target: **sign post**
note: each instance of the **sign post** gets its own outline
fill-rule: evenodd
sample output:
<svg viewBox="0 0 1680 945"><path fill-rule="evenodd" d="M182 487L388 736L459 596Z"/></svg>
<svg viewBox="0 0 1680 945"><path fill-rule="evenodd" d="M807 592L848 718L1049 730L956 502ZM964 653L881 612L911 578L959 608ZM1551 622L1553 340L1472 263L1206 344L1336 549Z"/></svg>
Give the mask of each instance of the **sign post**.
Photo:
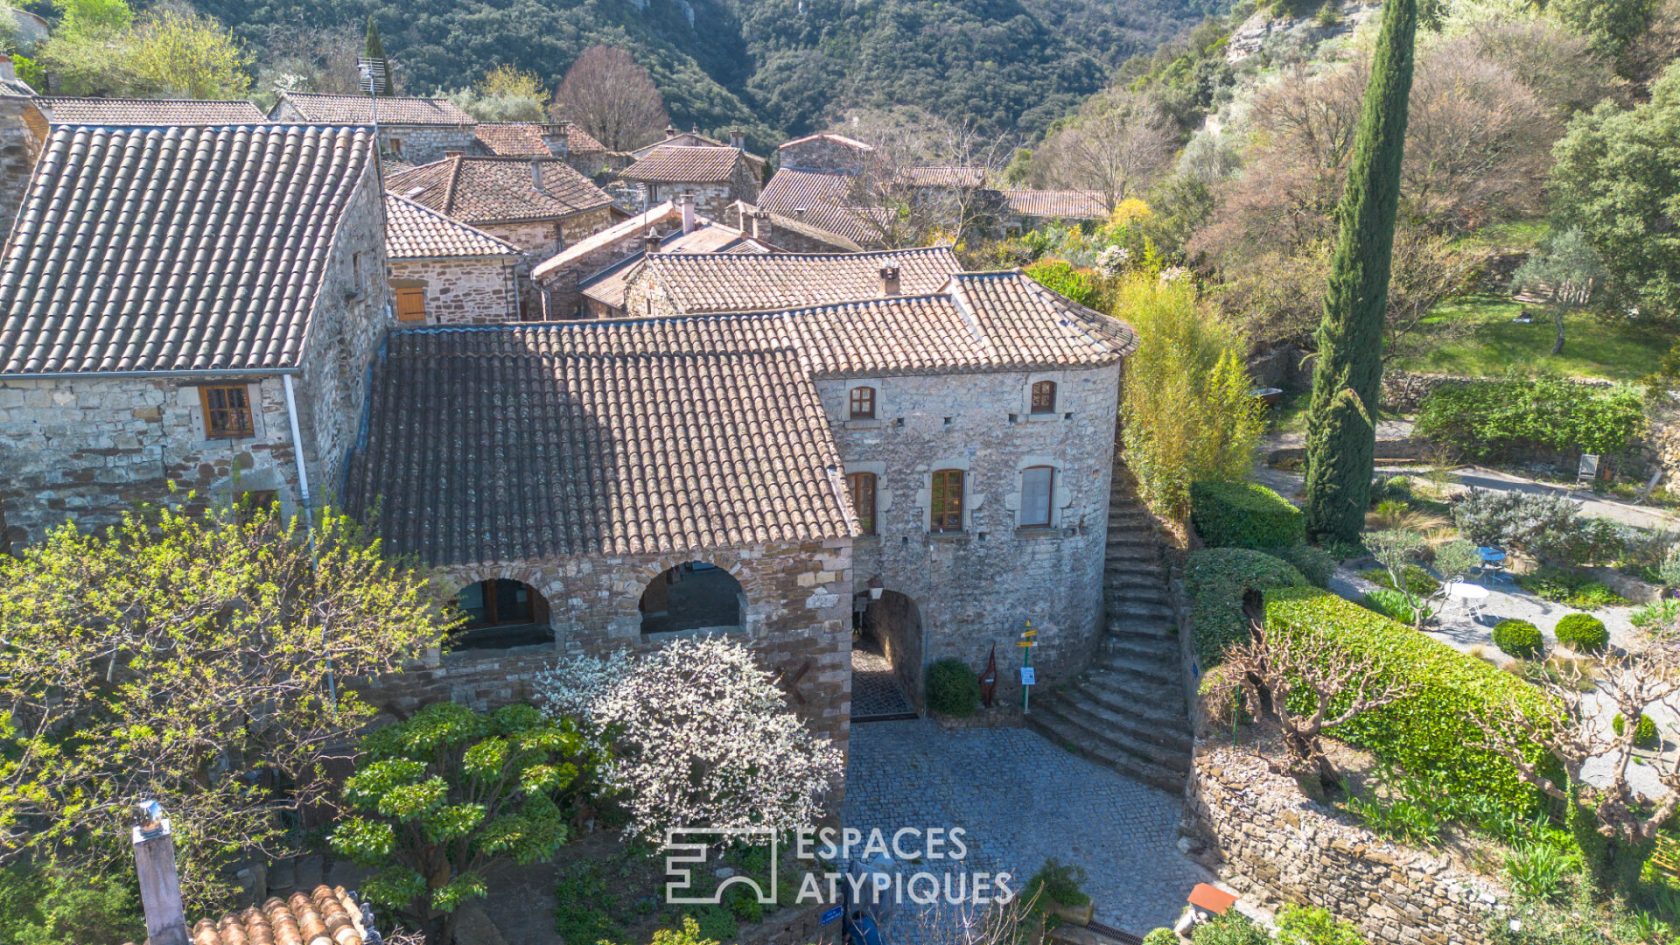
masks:
<svg viewBox="0 0 1680 945"><path fill-rule="evenodd" d="M1024 651L1020 672L1023 700L1023 715L1030 714L1030 689L1036 682L1035 671L1031 663L1031 652L1036 643L1037 632L1029 619L1025 623L1025 629L1016 645Z"/></svg>

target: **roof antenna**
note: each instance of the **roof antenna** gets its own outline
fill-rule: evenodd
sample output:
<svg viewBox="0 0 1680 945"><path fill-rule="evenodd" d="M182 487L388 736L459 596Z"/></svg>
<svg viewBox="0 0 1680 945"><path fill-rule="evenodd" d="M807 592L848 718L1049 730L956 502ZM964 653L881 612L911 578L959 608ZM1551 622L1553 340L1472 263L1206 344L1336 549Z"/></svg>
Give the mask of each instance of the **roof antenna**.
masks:
<svg viewBox="0 0 1680 945"><path fill-rule="evenodd" d="M357 59L360 88L370 96L370 114L376 151L376 173L381 196L384 192L384 184L382 172L381 147L377 109L378 96L390 94L387 60L383 58L362 56Z"/></svg>

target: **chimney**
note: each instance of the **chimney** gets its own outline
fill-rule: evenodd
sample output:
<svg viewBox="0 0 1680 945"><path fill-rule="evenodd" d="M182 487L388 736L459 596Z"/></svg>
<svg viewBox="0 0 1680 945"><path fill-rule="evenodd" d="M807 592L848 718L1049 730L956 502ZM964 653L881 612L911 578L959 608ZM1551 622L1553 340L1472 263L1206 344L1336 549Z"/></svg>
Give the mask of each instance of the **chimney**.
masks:
<svg viewBox="0 0 1680 945"><path fill-rule="evenodd" d="M531 182L533 189L540 193L545 193L542 171L541 159L533 159L530 163L530 170Z"/></svg>
<svg viewBox="0 0 1680 945"><path fill-rule="evenodd" d="M443 152L445 158L456 158L462 156L464 152L459 149L445 149Z"/></svg>
<svg viewBox="0 0 1680 945"><path fill-rule="evenodd" d="M901 295L900 267L892 266L880 268L879 273L881 278L882 296L886 298Z"/></svg>
<svg viewBox="0 0 1680 945"><path fill-rule="evenodd" d="M170 822L157 801L149 799L135 804L136 824L132 829L132 839L149 945L190 945L185 919Z"/></svg>
<svg viewBox="0 0 1680 945"><path fill-rule="evenodd" d="M687 234L693 232L695 225L695 207L693 194L682 194L677 197L677 201L681 215L682 233Z"/></svg>
<svg viewBox="0 0 1680 945"><path fill-rule="evenodd" d="M659 253L662 239L657 233L649 233L644 236L644 253L649 255Z"/></svg>
<svg viewBox="0 0 1680 945"><path fill-rule="evenodd" d="M16 74L14 65L10 56L4 53L0 53L0 80L11 81L16 79Z"/></svg>
<svg viewBox="0 0 1680 945"><path fill-rule="evenodd" d="M665 130L665 135L667 139L675 138L677 135L677 131L674 124L668 124Z"/></svg>
<svg viewBox="0 0 1680 945"><path fill-rule="evenodd" d="M772 227L770 213L764 210L755 210L751 215L751 230L754 240L768 241L771 237Z"/></svg>
<svg viewBox="0 0 1680 945"><path fill-rule="evenodd" d="M739 150L744 150L744 131L739 128L731 128L728 133L730 146Z"/></svg>

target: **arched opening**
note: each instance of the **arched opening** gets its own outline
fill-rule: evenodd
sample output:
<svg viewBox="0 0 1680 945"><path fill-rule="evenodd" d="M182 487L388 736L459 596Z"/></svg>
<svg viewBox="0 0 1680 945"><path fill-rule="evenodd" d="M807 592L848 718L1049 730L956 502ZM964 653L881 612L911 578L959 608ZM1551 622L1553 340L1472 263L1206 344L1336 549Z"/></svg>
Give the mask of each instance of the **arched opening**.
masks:
<svg viewBox="0 0 1680 945"><path fill-rule="evenodd" d="M691 631L727 631L740 629L745 625L746 599L740 583L725 569L702 562L688 562L669 569L653 579L644 591L639 603L643 634Z"/></svg>
<svg viewBox="0 0 1680 945"><path fill-rule="evenodd" d="M923 634L919 608L911 596L877 587L857 595L854 601L854 627L852 657L852 720L857 721L888 720L915 716L918 698L923 659Z"/></svg>
<svg viewBox="0 0 1680 945"><path fill-rule="evenodd" d="M489 579L467 585L458 593L457 602L468 621L451 635L451 647L457 650L477 650L500 649L552 642L553 636L549 621L549 608L546 599L534 588L520 581L507 579Z"/></svg>

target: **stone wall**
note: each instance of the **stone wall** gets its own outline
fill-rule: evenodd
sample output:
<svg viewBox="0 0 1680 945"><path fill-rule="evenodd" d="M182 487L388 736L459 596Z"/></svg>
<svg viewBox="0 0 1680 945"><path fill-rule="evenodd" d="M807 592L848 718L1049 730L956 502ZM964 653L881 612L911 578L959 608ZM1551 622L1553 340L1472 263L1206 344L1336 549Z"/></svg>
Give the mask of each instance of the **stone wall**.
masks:
<svg viewBox="0 0 1680 945"><path fill-rule="evenodd" d="M695 199L696 210L701 215L715 218L721 215L726 208L737 199L756 200L757 190L753 188L750 196L740 196L737 188L729 183L659 182L638 184L640 208L650 208L666 201L675 201L681 195L692 195Z"/></svg>
<svg viewBox="0 0 1680 945"><path fill-rule="evenodd" d="M1407 848L1382 839L1344 815L1320 807L1303 796L1292 780L1274 774L1250 750L1200 744L1189 788L1187 820L1210 846L1211 864L1230 887L1272 909L1288 903L1316 905L1353 924L1372 945L1469 945L1486 941L1485 924L1503 910L1507 894L1488 879L1457 866L1445 856Z"/></svg>
<svg viewBox="0 0 1680 945"><path fill-rule="evenodd" d="M32 173L33 166L40 149L41 140L26 123L26 115L33 110L29 98L0 94L0 243L4 242L11 229Z"/></svg>
<svg viewBox="0 0 1680 945"><path fill-rule="evenodd" d="M895 667L919 697L926 664L949 656L980 669L996 643L1002 674L998 698L1008 703L1018 684L1016 639L1029 618L1041 632L1034 660L1043 683L1072 675L1091 657L1103 628L1102 578L1120 371L1112 367L1054 372L941 375L817 381L847 473L870 472L877 476L877 534L855 540L853 592L866 596L870 579L878 575L885 588L913 599L922 629L922 645L898 647L921 658L921 667ZM965 470L965 528L956 534L930 532L931 473L936 469ZM1022 470L1039 464L1055 467L1053 518L1048 528L1017 526ZM876 388L876 420L849 420L847 411L848 390L861 384ZM1057 412L1047 415L1030 415L1030 385L1042 379L1057 383Z"/></svg>
<svg viewBox="0 0 1680 945"><path fill-rule="evenodd" d="M482 223L472 224L479 229L510 244L539 259L547 258L567 246L610 227L614 221L608 206L556 219L507 223Z"/></svg>
<svg viewBox="0 0 1680 945"><path fill-rule="evenodd" d="M829 173L862 173L865 153L827 138L816 138L796 145L787 145L779 149L779 167L791 169Z"/></svg>
<svg viewBox="0 0 1680 945"><path fill-rule="evenodd" d="M530 699L533 677L561 656L648 648L670 640L676 634L643 634L638 604L647 586L668 569L689 561L701 560L727 570L740 583L746 601L745 622L738 633L783 680L795 708L818 731L831 737L843 748L849 731L851 555L849 539L823 543L778 544L693 555L647 555L533 560L441 569L438 582L452 591L483 579L517 579L539 591L548 604L554 643L499 650L462 650L370 687L375 700L405 712L431 701L448 699L485 707Z"/></svg>
<svg viewBox="0 0 1680 945"><path fill-rule="evenodd" d="M515 273L517 257L487 257L434 259L394 259L390 261L392 289L416 286L425 288L426 323L435 325L490 324L518 320L519 302Z"/></svg>

